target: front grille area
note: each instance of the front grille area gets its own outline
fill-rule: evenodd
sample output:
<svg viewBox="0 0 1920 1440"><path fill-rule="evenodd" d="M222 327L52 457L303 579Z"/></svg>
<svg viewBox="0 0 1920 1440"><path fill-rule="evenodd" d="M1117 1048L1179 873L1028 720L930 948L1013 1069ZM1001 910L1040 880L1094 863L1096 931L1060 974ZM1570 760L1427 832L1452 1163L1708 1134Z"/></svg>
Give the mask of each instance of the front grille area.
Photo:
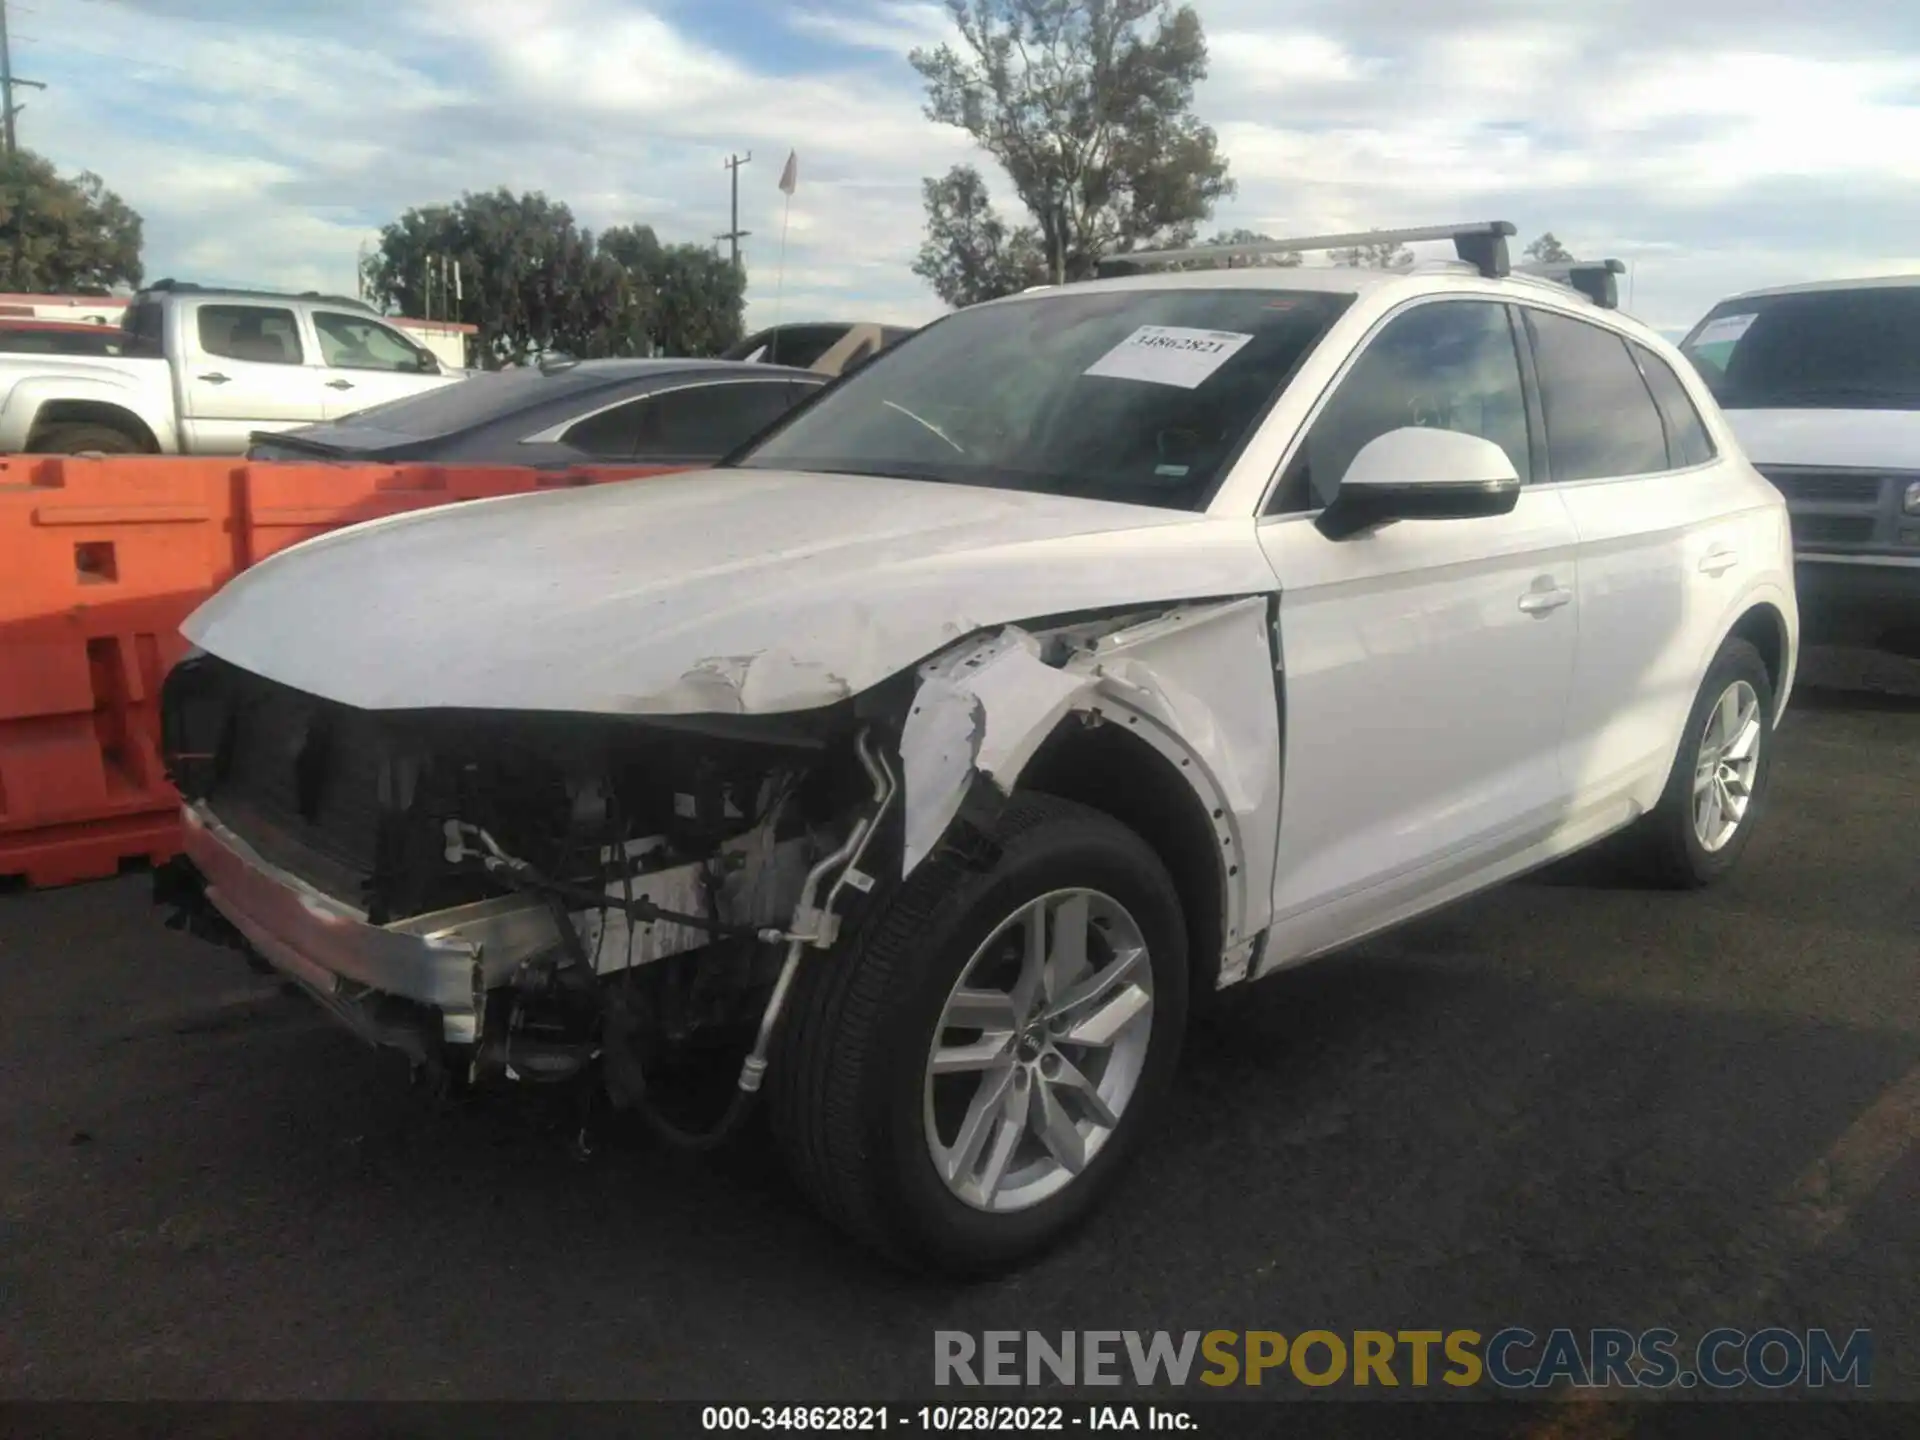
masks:
<svg viewBox="0 0 1920 1440"><path fill-rule="evenodd" d="M1796 547L1803 549L1847 549L1871 554L1912 548L1907 538L1901 506L1906 485L1919 476L1920 471L1821 468L1770 465L1758 467L1787 500Z"/></svg>
<svg viewBox="0 0 1920 1440"><path fill-rule="evenodd" d="M238 828L249 821L277 831L344 869L364 877L374 873L378 858L382 741L373 716L250 676L239 689L229 751L209 801Z"/></svg>
<svg viewBox="0 0 1920 1440"><path fill-rule="evenodd" d="M532 729L455 712L379 713L360 710L293 689L201 654L173 668L164 690L165 745L171 777L187 800L204 800L216 816L270 862L329 894L363 909L378 924L503 892L475 867L447 861L443 823L456 817L485 828L510 850L549 874L578 860L569 783L559 759L583 754L573 725Z"/></svg>
<svg viewBox="0 0 1920 1440"><path fill-rule="evenodd" d="M1848 471L1795 471L1764 469L1766 476L1789 501L1803 501L1824 504L1878 507L1886 478L1877 474Z"/></svg>
<svg viewBox="0 0 1920 1440"><path fill-rule="evenodd" d="M1793 537L1797 545L1870 545L1874 540L1876 524L1875 516L1789 512Z"/></svg>

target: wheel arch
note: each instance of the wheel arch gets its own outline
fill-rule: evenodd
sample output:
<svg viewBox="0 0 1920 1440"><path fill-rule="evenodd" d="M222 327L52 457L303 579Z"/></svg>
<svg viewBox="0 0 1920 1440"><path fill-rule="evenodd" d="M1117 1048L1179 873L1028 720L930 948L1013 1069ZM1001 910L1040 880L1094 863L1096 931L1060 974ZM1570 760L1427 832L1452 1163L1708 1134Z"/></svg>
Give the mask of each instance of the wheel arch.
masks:
<svg viewBox="0 0 1920 1440"><path fill-rule="evenodd" d="M35 413L27 441L29 447L51 427L67 424L96 424L122 432L143 445L148 453L158 453L161 446L151 427L132 409L111 401L88 399L51 399L44 402Z"/></svg>
<svg viewBox="0 0 1920 1440"><path fill-rule="evenodd" d="M1743 639L1754 645L1767 669L1775 700L1775 721L1784 709L1791 681L1791 663L1793 659L1793 637L1785 613L1769 599L1758 599L1746 607L1735 620L1715 651L1716 656L1728 639Z"/></svg>
<svg viewBox="0 0 1920 1440"><path fill-rule="evenodd" d="M1022 773L1016 791L1039 792L1070 800L1107 814L1140 836L1164 864L1179 896L1185 920L1192 991L1197 1000L1217 988L1229 936L1231 843L1223 806L1208 807L1190 778L1191 764L1180 764L1125 719L1078 711L1058 724Z"/></svg>

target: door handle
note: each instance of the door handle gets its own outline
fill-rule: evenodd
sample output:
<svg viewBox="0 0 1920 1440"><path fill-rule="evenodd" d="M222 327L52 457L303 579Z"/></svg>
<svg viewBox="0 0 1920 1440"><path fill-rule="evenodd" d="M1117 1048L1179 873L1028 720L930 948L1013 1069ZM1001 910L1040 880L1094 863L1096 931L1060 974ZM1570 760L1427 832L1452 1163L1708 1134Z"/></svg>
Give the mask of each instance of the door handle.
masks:
<svg viewBox="0 0 1920 1440"><path fill-rule="evenodd" d="M1570 603L1574 597L1572 590L1554 585L1549 578L1544 585L1538 583L1519 598L1518 605L1521 612L1537 617L1543 616Z"/></svg>
<svg viewBox="0 0 1920 1440"><path fill-rule="evenodd" d="M197 376L201 381L217 385L229 383L229 377L219 372L214 372Z"/></svg>
<svg viewBox="0 0 1920 1440"><path fill-rule="evenodd" d="M1702 557L1698 564L1698 569L1703 573L1716 577L1739 564L1739 554L1731 549L1716 548Z"/></svg>
<svg viewBox="0 0 1920 1440"><path fill-rule="evenodd" d="M344 379L336 379L325 383L330 388L343 391L353 388L353 383Z"/></svg>

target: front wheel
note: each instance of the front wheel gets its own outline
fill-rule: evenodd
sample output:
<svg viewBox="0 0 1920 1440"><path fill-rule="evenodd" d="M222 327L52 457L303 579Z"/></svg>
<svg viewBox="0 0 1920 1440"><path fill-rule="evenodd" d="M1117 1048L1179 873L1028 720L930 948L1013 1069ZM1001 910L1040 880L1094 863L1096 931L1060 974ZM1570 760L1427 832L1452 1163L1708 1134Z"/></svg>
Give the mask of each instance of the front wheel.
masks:
<svg viewBox="0 0 1920 1440"><path fill-rule="evenodd" d="M1187 953L1180 901L1161 861L1139 836L1102 812L1036 794L1013 800L997 828L999 859L982 872L940 855L926 861L844 951L807 960L771 1083L774 1125L792 1170L820 1208L856 1238L907 1264L961 1274L991 1273L1038 1252L1083 1218L1108 1190L1172 1081L1187 1013Z"/></svg>
<svg viewBox="0 0 1920 1440"><path fill-rule="evenodd" d="M1737 638L1726 642L1708 671L1687 722L1673 770L1660 802L1640 823L1640 856L1654 882L1673 888L1702 888L1729 873L1748 843L1766 790L1772 753L1774 694L1770 675L1755 646Z"/></svg>
<svg viewBox="0 0 1920 1440"><path fill-rule="evenodd" d="M114 426L102 424L74 422L50 424L34 437L28 453L85 455L90 454L113 455L145 453L148 448L142 440Z"/></svg>

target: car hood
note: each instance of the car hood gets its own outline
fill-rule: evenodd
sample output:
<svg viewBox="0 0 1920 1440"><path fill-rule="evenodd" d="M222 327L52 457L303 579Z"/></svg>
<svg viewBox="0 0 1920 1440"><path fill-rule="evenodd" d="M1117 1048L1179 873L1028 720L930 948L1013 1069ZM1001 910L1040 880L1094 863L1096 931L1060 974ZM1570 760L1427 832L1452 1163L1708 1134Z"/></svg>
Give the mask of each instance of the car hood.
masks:
<svg viewBox="0 0 1920 1440"><path fill-rule="evenodd" d="M1920 469L1920 410L1796 409L1730 409L1723 412L1751 461L1756 465L1889 469Z"/></svg>
<svg viewBox="0 0 1920 1440"><path fill-rule="evenodd" d="M240 575L191 615L182 630L193 643L253 673L364 709L479 708L630 714L775 713L819 707L858 693L978 628L1037 617L1274 589L1250 519L1223 520L1173 511L984 488L866 477L727 469L467 503L351 526L281 552Z"/></svg>

